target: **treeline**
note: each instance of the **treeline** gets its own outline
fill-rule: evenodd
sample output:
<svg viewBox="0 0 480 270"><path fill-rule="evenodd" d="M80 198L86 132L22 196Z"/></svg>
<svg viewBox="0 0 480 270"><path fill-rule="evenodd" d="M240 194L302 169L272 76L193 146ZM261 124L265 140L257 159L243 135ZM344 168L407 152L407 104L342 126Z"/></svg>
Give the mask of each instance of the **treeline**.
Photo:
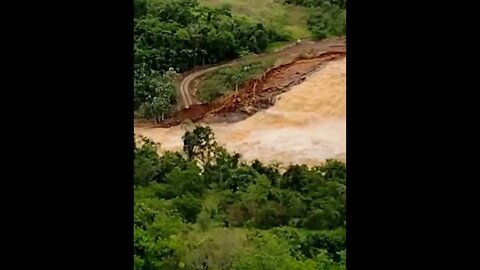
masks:
<svg viewBox="0 0 480 270"><path fill-rule="evenodd" d="M233 269L238 270L317 269L345 269L345 184L346 168L344 163L329 159L324 165L311 168L303 165L292 165L283 172L275 165L265 165L258 161L251 163L242 162L240 154L232 154L216 144L214 135L209 127L198 127L191 131L186 132L183 138L184 146L183 152L168 152L162 155L157 154L158 146L145 138L137 142L134 150L135 236L134 248L135 260L135 269Z"/></svg>
<svg viewBox="0 0 480 270"><path fill-rule="evenodd" d="M310 12L308 20L308 25L309 29L315 37L320 39L329 37L345 35L346 33L346 0L285 0L285 4L293 4L310 8Z"/></svg>
<svg viewBox="0 0 480 270"><path fill-rule="evenodd" d="M260 23L252 21L244 17L237 17L227 8L211 8L202 6L195 0L134 0L134 63L136 74L134 83L135 91L135 110L138 116L149 118L157 118L169 113L175 99L171 99L170 87L168 86L172 81L167 78L158 78L158 73L162 74L171 68L178 72L186 71L199 65L212 64L223 60L235 58L246 52L260 53L264 51L270 42L287 40L291 37L280 34L274 29ZM158 93L168 92L159 100L152 100L159 95ZM144 108L140 109L143 103Z"/></svg>

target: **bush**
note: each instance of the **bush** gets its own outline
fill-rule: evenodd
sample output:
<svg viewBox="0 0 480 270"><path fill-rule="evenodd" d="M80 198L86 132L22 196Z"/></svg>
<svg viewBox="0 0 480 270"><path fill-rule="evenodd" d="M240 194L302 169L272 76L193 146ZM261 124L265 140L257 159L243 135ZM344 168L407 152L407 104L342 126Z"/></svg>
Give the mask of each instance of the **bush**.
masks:
<svg viewBox="0 0 480 270"><path fill-rule="evenodd" d="M334 36L338 36L345 35L346 31L346 14L345 10L343 10L333 5L321 6L323 7L314 8L311 12L309 16L308 23L309 28L316 38L321 39Z"/></svg>
<svg viewBox="0 0 480 270"><path fill-rule="evenodd" d="M239 63L232 66L224 67L218 69L208 74L199 87L198 95L201 100L205 102L213 102L215 99L224 95L230 91L234 91L243 86L250 80L260 77L264 71L273 66L273 61L265 61L265 62L253 60L254 61L241 60Z"/></svg>
<svg viewBox="0 0 480 270"><path fill-rule="evenodd" d="M337 160L328 159L324 164L318 167L318 169L323 175L326 180L345 180L346 178L346 164ZM340 181L344 183L346 182L344 181Z"/></svg>
<svg viewBox="0 0 480 270"><path fill-rule="evenodd" d="M186 194L173 200L174 204L174 206L179 213L185 221L192 223L196 222L197 215L201 212L202 206L201 201L190 194Z"/></svg>
<svg viewBox="0 0 480 270"><path fill-rule="evenodd" d="M202 211L198 216L197 221L198 225L199 225L201 230L205 232L206 231L208 230L210 225L211 219L211 214L206 211Z"/></svg>
<svg viewBox="0 0 480 270"><path fill-rule="evenodd" d="M330 231L325 231L315 232L308 235L301 244L300 243L302 252L306 257L311 258L315 257L323 250L327 251L328 255L336 262L341 262L342 258L341 251L345 250L346 244L346 233L345 228L342 228Z"/></svg>
<svg viewBox="0 0 480 270"><path fill-rule="evenodd" d="M153 142L145 138L141 138L140 142L138 142L139 146L136 145L134 149L134 185L144 186L150 183L158 180L159 166L159 157L157 152L158 146Z"/></svg>
<svg viewBox="0 0 480 270"><path fill-rule="evenodd" d="M289 220L288 210L285 206L279 203L269 201L263 206L255 217L254 216L254 221L257 228L265 229L269 229L273 227L287 225Z"/></svg>
<svg viewBox="0 0 480 270"><path fill-rule="evenodd" d="M196 166L194 162L190 162L185 170L182 170L178 167L166 175L167 182L170 188L171 194L181 195L188 192L192 194L200 197L206 188L203 177L200 173L201 173L200 169Z"/></svg>

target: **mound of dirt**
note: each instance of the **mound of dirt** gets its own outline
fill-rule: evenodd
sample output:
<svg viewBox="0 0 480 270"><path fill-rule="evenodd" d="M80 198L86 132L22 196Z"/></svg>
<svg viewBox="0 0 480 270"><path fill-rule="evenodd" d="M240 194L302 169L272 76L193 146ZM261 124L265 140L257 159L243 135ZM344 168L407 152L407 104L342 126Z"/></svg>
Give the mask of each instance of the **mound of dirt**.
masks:
<svg viewBox="0 0 480 270"><path fill-rule="evenodd" d="M238 94L233 95L226 98L221 103L217 105L203 117L200 119L204 122L210 123L210 119L217 119L221 118L230 119L234 116L240 114L252 115L259 111L273 106L277 99L278 95L287 91L292 87L301 83L312 73L322 68L326 63L340 58L345 57L345 51L333 51L323 53L311 59L302 59L277 67L266 72L261 79L251 81L245 86L239 90Z"/></svg>

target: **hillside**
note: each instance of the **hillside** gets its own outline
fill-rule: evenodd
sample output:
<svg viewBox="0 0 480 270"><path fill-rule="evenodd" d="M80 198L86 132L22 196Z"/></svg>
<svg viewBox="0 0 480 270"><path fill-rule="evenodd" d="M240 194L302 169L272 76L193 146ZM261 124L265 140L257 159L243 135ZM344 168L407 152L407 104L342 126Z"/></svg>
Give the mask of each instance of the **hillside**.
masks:
<svg viewBox="0 0 480 270"><path fill-rule="evenodd" d="M293 40L300 38L310 37L311 33L308 29L307 23L308 15L307 8L293 5L284 5L280 0L244 0L240 1L236 0L199 0L199 2L211 7L230 7L234 14L242 15L256 21L259 21L277 27L283 31L291 34Z"/></svg>

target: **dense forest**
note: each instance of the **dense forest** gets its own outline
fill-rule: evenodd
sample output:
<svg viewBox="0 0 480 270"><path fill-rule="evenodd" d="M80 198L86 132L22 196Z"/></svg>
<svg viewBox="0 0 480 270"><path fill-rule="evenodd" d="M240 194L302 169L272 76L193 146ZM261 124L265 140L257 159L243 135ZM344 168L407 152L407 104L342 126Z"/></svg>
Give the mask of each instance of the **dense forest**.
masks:
<svg viewBox="0 0 480 270"><path fill-rule="evenodd" d="M276 26L263 23L247 17L234 14L228 6L213 8L201 5L195 0L134 0L134 109L136 117L152 119L158 122L171 113L176 102L174 80L176 72L184 72L196 67L236 58L251 53L263 53L271 43L293 40L288 32L282 31ZM292 4L304 6L311 8L308 25L314 36L318 38L341 35L345 33L345 1L325 0L287 0L286 4ZM218 87L230 87L238 84L230 79L224 82L218 82L223 85ZM218 90L211 90L203 99L208 101L215 97ZM244 78L234 77L234 81L239 81Z"/></svg>
<svg viewBox="0 0 480 270"><path fill-rule="evenodd" d="M158 151L160 146L145 138L136 139L134 151L134 261L136 270L170 269L249 270L327 270L345 269L345 231L346 213L345 208L346 168L344 163L334 160L327 160L323 165L311 168L303 165L292 165L283 169L277 164L263 164L257 160L251 163L243 162L240 154L230 153L218 145L210 127L198 127L183 134L183 152L169 152L159 155Z"/></svg>

